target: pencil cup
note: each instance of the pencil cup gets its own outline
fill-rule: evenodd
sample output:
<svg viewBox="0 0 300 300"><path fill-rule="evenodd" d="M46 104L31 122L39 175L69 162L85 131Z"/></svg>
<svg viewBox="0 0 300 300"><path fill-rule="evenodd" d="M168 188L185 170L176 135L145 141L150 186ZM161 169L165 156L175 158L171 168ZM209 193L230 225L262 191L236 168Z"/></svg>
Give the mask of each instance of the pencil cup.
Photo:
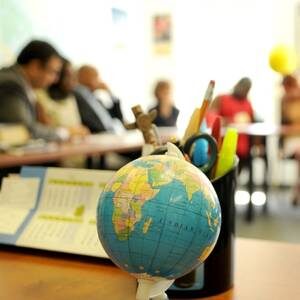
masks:
<svg viewBox="0 0 300 300"><path fill-rule="evenodd" d="M202 265L188 274L176 280L173 286L168 289L167 294L172 297L181 298L197 298L206 297L222 293L233 287L234 265L234 248L235 226L235 210L234 197L236 186L237 171L238 159L236 158L234 167L223 176L212 181L212 183L219 198L222 214L222 222L220 234L216 246L210 255Z"/></svg>

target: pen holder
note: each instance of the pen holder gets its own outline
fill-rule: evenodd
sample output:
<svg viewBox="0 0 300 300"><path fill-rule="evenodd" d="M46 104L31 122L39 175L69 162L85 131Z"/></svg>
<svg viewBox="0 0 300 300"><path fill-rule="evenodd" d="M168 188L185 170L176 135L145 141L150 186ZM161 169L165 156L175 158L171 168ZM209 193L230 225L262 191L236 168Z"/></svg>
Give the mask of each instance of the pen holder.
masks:
<svg viewBox="0 0 300 300"><path fill-rule="evenodd" d="M223 176L212 181L212 183L218 196L221 208L222 216L222 222L220 234L218 240L214 249L210 255L203 264L193 271L180 278L177 279L174 284L168 289L167 294L171 297L188 299L186 298L198 298L210 296L222 293L233 287L234 265L234 248L235 226L235 209L234 198L236 186L237 171L238 159L236 158L234 167Z"/></svg>

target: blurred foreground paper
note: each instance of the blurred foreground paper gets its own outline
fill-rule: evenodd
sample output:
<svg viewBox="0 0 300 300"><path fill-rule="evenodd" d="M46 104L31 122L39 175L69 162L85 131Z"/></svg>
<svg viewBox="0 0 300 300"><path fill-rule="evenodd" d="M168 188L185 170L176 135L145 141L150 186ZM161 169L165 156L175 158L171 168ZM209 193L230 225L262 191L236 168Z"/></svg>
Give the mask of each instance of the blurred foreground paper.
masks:
<svg viewBox="0 0 300 300"><path fill-rule="evenodd" d="M34 207L36 202L38 190L39 189L40 179L38 178L29 178L13 177L3 178L2 187L0 197L0 205L10 206L14 208L23 208L30 209Z"/></svg>
<svg viewBox="0 0 300 300"><path fill-rule="evenodd" d="M3 234L15 234L16 232L19 228L21 224L22 224L29 213L30 209L22 209L3 206L0 206L0 233Z"/></svg>
<svg viewBox="0 0 300 300"><path fill-rule="evenodd" d="M104 187L114 173L114 171L56 168L46 168L38 207L30 221L18 239L16 244L20 246L72 253L95 256L108 257L99 241L96 228L96 209L99 197Z"/></svg>
<svg viewBox="0 0 300 300"><path fill-rule="evenodd" d="M20 226L24 221L30 211L35 205L37 198L38 191L40 182L40 178L22 178L11 177L3 179L1 192L0 197L0 233L5 234L14 234L18 230Z"/></svg>

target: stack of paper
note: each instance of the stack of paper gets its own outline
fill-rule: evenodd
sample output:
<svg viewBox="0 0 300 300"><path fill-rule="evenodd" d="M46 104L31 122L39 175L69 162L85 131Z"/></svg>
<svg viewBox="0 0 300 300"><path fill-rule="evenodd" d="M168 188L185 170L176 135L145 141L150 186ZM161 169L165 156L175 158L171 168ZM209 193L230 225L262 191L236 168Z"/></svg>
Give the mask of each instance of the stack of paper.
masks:
<svg viewBox="0 0 300 300"><path fill-rule="evenodd" d="M108 257L98 239L96 225L96 208L99 197L105 185L115 172L108 171L53 168L41 168L27 167L22 169L20 178L4 178L0 199L0 242L20 246L101 257Z"/></svg>

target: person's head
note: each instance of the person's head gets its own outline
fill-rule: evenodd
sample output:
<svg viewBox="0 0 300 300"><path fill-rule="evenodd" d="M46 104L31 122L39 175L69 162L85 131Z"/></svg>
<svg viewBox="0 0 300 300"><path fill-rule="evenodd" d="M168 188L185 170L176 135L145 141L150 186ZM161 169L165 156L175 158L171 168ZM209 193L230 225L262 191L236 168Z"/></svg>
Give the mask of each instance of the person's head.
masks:
<svg viewBox="0 0 300 300"><path fill-rule="evenodd" d="M161 80L156 83L154 90L154 94L157 100L158 104L161 104L172 103L171 96L171 85L168 81L164 80Z"/></svg>
<svg viewBox="0 0 300 300"><path fill-rule="evenodd" d="M75 73L71 64L67 59L62 58L63 63L62 66L60 74L57 81L50 86L49 85L48 91L50 95L53 99L58 100L66 98L74 89L77 83Z"/></svg>
<svg viewBox="0 0 300 300"><path fill-rule="evenodd" d="M80 67L77 74L78 78L78 82L82 85L86 87L92 91L94 91L98 89L100 85L101 81L101 79L97 70L97 69L92 66L88 65L82 65L84 66Z"/></svg>
<svg viewBox="0 0 300 300"><path fill-rule="evenodd" d="M282 85L286 93L293 91L300 88L297 79L292 75L285 75L282 81Z"/></svg>
<svg viewBox="0 0 300 300"><path fill-rule="evenodd" d="M247 96L251 88L252 84L250 79L246 77L240 79L234 87L233 91L233 95L237 98L239 99L243 99L247 98Z"/></svg>
<svg viewBox="0 0 300 300"><path fill-rule="evenodd" d="M17 58L17 63L23 70L27 79L33 88L46 88L54 82L56 81L60 71L62 62L59 54L55 48L48 43L44 41L34 40L30 42L22 49Z"/></svg>

